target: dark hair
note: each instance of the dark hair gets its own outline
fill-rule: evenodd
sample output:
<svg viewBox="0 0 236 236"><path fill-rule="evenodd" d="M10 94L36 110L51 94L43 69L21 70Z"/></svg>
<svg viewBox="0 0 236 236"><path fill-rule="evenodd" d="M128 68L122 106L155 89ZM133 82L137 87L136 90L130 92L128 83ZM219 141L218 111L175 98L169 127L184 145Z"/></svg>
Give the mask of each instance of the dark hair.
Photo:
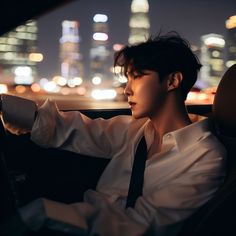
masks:
<svg viewBox="0 0 236 236"><path fill-rule="evenodd" d="M191 50L189 42L185 39L180 36L177 32L170 32L165 35L160 34L153 38L151 37L145 42L140 43L135 45L126 46L115 54L114 66L121 66L122 68L120 74L127 76L127 71L130 64L132 69L131 73L135 71L139 73L144 74L144 70L152 70L158 72L161 81L166 76L171 73L176 72L181 72L183 76L183 79L180 87L182 96L185 101L187 94L195 83L197 79L197 75L202 65L200 63L196 55Z"/></svg>

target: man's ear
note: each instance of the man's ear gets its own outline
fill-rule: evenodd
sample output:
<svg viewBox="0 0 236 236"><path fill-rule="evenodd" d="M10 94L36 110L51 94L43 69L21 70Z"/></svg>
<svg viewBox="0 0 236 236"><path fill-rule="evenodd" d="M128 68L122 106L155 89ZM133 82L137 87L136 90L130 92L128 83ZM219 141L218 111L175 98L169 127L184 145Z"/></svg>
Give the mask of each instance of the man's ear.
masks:
<svg viewBox="0 0 236 236"><path fill-rule="evenodd" d="M170 91L178 88L178 86L179 88L182 81L183 77L182 73L177 71L178 72L174 72L169 75L168 82L167 87L168 85L168 91Z"/></svg>

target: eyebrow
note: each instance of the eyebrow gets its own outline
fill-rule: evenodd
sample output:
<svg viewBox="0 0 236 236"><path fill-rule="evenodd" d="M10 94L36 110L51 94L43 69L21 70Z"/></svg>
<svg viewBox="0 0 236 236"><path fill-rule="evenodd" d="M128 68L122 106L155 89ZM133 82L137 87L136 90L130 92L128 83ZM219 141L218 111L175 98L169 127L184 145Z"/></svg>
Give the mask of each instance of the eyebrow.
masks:
<svg viewBox="0 0 236 236"><path fill-rule="evenodd" d="M129 71L128 70L125 74L126 76L130 75L134 75L135 73L145 75L150 74L147 72L145 72L149 69L137 70L138 69Z"/></svg>

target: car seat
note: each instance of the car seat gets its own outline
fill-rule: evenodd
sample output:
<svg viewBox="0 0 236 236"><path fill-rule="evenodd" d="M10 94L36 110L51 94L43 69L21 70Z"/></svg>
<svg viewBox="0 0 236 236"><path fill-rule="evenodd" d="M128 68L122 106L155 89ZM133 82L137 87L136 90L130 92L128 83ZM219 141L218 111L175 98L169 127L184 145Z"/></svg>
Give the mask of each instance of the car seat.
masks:
<svg viewBox="0 0 236 236"><path fill-rule="evenodd" d="M236 64L235 64L229 68L223 76L218 86L213 103L211 117L213 120L214 126L213 130L218 138L224 145L227 151L227 174L224 182L212 199L187 220L178 236L201 236L208 235L206 236L219 235L236 235L236 103Z"/></svg>

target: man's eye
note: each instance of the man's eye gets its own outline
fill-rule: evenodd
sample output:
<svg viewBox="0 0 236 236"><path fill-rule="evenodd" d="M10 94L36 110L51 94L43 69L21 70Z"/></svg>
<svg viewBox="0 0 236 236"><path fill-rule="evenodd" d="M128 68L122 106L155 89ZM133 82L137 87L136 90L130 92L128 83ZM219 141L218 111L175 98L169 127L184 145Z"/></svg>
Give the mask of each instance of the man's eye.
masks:
<svg viewBox="0 0 236 236"><path fill-rule="evenodd" d="M139 78L143 75L139 74L134 74L133 77L135 79Z"/></svg>

